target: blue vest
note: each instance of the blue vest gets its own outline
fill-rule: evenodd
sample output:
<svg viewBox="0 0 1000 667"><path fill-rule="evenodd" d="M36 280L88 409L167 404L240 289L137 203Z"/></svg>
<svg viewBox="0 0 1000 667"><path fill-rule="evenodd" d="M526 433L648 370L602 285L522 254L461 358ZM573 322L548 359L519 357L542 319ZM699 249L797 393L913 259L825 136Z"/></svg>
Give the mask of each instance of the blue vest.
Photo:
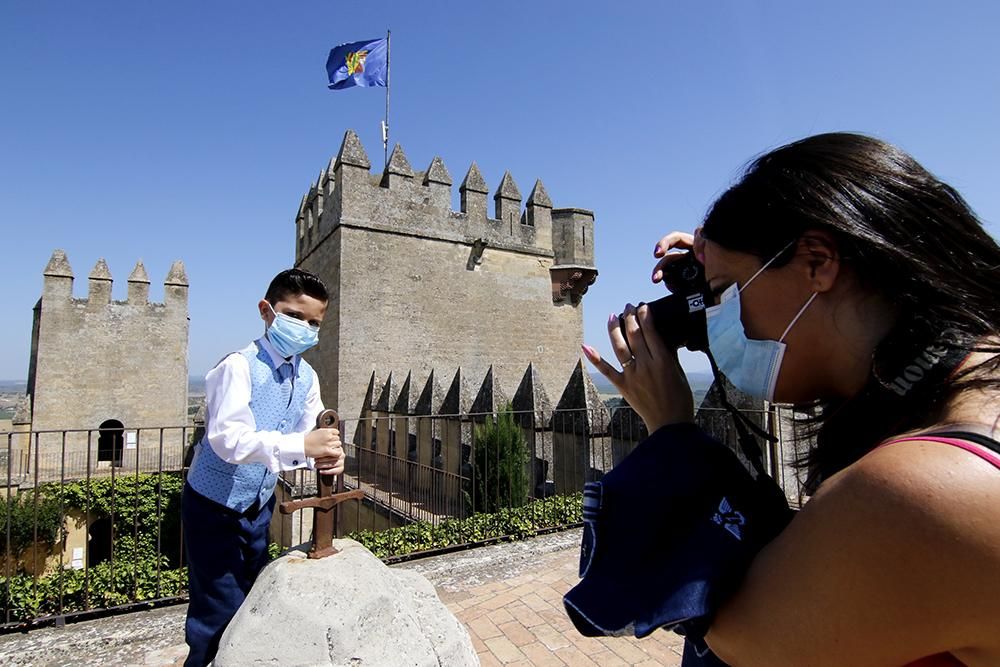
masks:
<svg viewBox="0 0 1000 667"><path fill-rule="evenodd" d="M198 445L187 479L192 488L200 494L218 503L242 513L257 501L262 508L273 494L277 478L265 465L258 463L232 464L221 459L208 443L206 423L206 435ZM250 410L254 417L258 431L278 431L283 434L291 433L302 417L306 398L315 379L315 373L308 363L299 358L291 400L282 391L281 380L269 354L262 346L256 343L239 353L247 360L250 372L251 388Z"/></svg>

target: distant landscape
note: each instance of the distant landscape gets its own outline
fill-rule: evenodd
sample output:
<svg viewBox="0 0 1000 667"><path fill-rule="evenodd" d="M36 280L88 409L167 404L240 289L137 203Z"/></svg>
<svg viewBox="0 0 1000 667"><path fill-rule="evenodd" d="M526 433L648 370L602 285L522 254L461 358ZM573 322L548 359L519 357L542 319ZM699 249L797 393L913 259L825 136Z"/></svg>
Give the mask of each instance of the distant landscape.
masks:
<svg viewBox="0 0 1000 667"><path fill-rule="evenodd" d="M0 421L12 419L19 398L24 395L26 388L26 381L0 380ZM695 398L695 404L698 405L712 383L712 374L705 372L688 373L688 380ZM205 391L205 382L203 377L190 376L188 390L190 402L189 413L193 415L199 406L203 404ZM606 402L619 396L617 389L603 376L595 372L591 372L590 376L595 386Z"/></svg>
<svg viewBox="0 0 1000 667"><path fill-rule="evenodd" d="M707 391L713 380L712 374L707 372L696 372L687 374L688 381L693 392L703 391ZM595 372L591 372L590 374L595 386L601 394L618 394L617 390L602 374Z"/></svg>
<svg viewBox="0 0 1000 667"><path fill-rule="evenodd" d="M589 373L595 386L600 394L606 405L613 408L621 404L622 400L618 391L604 376L596 372ZM708 372L693 372L686 375L692 391L695 406L700 405L713 381L713 375Z"/></svg>

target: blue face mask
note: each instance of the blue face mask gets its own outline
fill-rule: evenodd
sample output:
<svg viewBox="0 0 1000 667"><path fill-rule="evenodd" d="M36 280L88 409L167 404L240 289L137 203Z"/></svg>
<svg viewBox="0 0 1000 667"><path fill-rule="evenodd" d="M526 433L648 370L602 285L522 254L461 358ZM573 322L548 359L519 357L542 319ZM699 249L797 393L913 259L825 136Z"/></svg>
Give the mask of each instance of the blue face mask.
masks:
<svg viewBox="0 0 1000 667"><path fill-rule="evenodd" d="M318 343L319 329L299 320L282 313L278 313L268 304L275 316L267 331L268 338L278 353L287 358L300 354L314 346Z"/></svg>
<svg viewBox="0 0 1000 667"><path fill-rule="evenodd" d="M783 341L792 327L819 293L813 293L789 324L778 341L747 339L741 319L740 293L778 257L792 244L788 245L773 258L766 263L740 288L734 283L721 294L719 305L706 308L707 330L710 350L719 369L736 388L749 395L772 401L786 345Z"/></svg>

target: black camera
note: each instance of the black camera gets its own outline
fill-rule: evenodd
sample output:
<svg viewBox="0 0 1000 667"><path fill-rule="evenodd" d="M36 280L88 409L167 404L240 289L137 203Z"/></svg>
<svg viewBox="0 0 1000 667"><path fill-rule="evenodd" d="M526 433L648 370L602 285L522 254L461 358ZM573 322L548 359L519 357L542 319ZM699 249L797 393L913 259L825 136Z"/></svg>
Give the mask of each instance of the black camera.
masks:
<svg viewBox="0 0 1000 667"><path fill-rule="evenodd" d="M710 289L705 279L703 266L695 258L691 251L684 251L683 257L665 265L663 269L663 280L671 294L646 304L649 309L656 330L667 346L676 349L684 347L692 351L707 351L708 347L705 308L706 299L710 298ZM624 336L624 314L619 314L619 322Z"/></svg>

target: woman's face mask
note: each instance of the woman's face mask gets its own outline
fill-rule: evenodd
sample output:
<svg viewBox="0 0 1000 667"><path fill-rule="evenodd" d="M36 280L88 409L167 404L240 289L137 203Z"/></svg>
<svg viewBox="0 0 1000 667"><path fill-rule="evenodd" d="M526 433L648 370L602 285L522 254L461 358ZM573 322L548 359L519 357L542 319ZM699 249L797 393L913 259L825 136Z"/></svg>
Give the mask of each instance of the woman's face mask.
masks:
<svg viewBox="0 0 1000 667"><path fill-rule="evenodd" d="M740 294L779 256L793 244L790 243L764 265L739 288L735 282L721 294L719 304L706 309L706 314L709 349L719 369L736 388L749 395L772 401L786 345L783 341L795 323L819 293L814 292L785 329L779 340L759 340L747 338L741 319L741 305Z"/></svg>

